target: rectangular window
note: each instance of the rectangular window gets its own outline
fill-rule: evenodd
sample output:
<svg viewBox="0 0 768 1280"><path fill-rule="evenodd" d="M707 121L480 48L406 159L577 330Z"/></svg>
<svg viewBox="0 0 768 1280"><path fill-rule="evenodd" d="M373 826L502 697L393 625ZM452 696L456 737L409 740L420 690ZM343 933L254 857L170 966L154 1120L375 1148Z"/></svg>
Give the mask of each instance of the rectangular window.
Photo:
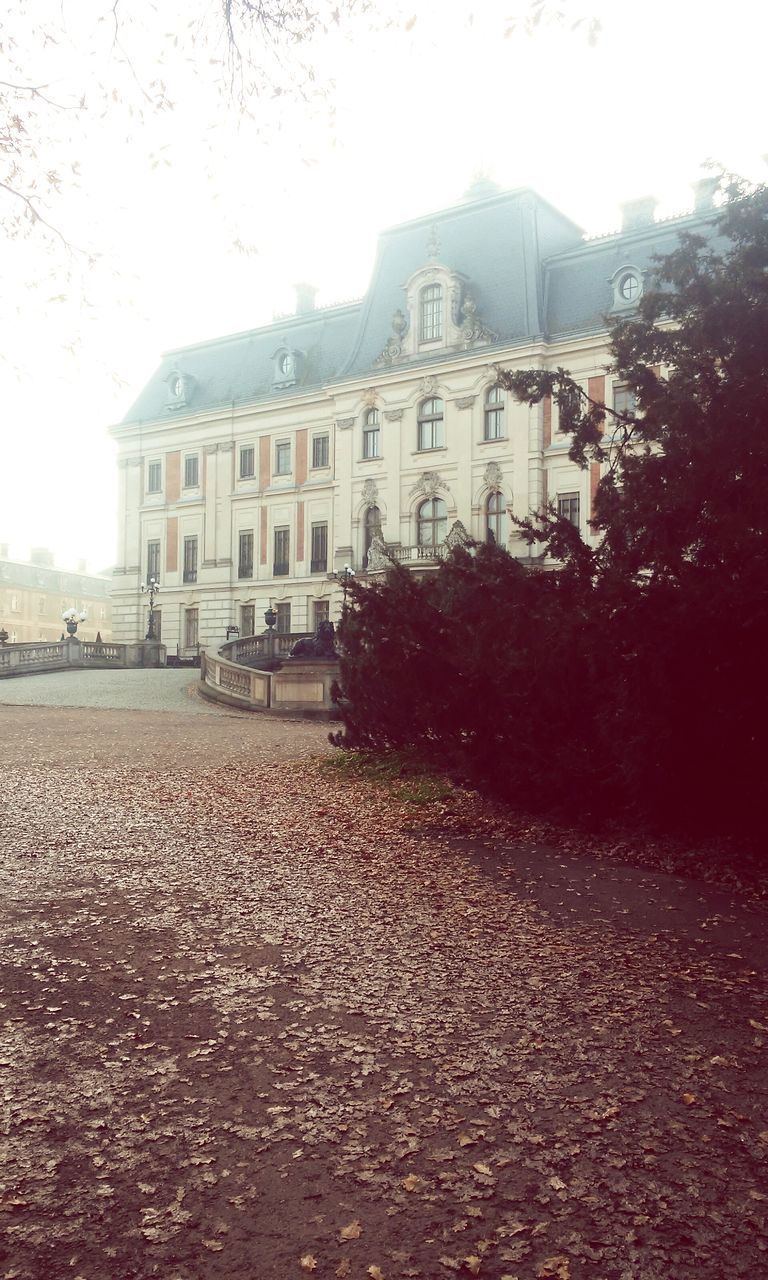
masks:
<svg viewBox="0 0 768 1280"><path fill-rule="evenodd" d="M634 414L636 411L636 397L634 391L628 387L620 384L615 384L613 392L613 407L615 412L625 414Z"/></svg>
<svg viewBox="0 0 768 1280"><path fill-rule="evenodd" d="M147 470L147 492L152 494L161 492L162 467L161 461L153 461L148 463Z"/></svg>
<svg viewBox="0 0 768 1280"><path fill-rule="evenodd" d="M273 572L274 576L287 576L289 572L290 538L290 532L288 528L275 528L274 533L274 561Z"/></svg>
<svg viewBox="0 0 768 1280"><path fill-rule="evenodd" d="M189 608L185 609L184 628L184 643L186 649L196 648L198 644L198 608Z"/></svg>
<svg viewBox="0 0 768 1280"><path fill-rule="evenodd" d="M328 527L326 522L311 525L311 573L327 572L327 557Z"/></svg>
<svg viewBox="0 0 768 1280"><path fill-rule="evenodd" d="M255 633L255 605L247 605L241 607L241 637L253 636Z"/></svg>
<svg viewBox="0 0 768 1280"><path fill-rule="evenodd" d="M312 445L312 468L323 468L329 465L329 435L313 436Z"/></svg>
<svg viewBox="0 0 768 1280"><path fill-rule="evenodd" d="M44 597L40 597L38 605L38 610L39 614L44 614L46 611L46 601Z"/></svg>
<svg viewBox="0 0 768 1280"><path fill-rule="evenodd" d="M239 534L238 575L239 579L249 579L253 577L253 561L254 539L253 531L244 531Z"/></svg>
<svg viewBox="0 0 768 1280"><path fill-rule="evenodd" d="M275 605L275 611L277 615L276 628L277 633L282 634L288 634L291 630L291 606L289 602L280 602Z"/></svg>
<svg viewBox="0 0 768 1280"><path fill-rule="evenodd" d="M291 471L291 449L290 442L278 442L275 447L275 474L279 476L289 475Z"/></svg>
<svg viewBox="0 0 768 1280"><path fill-rule="evenodd" d="M199 459L196 453L191 455L186 455L184 461L184 488L190 488L199 486Z"/></svg>
<svg viewBox="0 0 768 1280"><path fill-rule="evenodd" d="M240 448L239 459L239 479L253 478L255 474L255 450L253 446L245 446Z"/></svg>
<svg viewBox="0 0 768 1280"><path fill-rule="evenodd" d="M315 600L313 603L313 626L316 632L321 623L329 620L329 602L326 600Z"/></svg>
<svg viewBox="0 0 768 1280"><path fill-rule="evenodd" d="M557 503L558 515L563 518L567 519L577 527L580 527L580 501L578 493L566 493L562 494L558 494Z"/></svg>
<svg viewBox="0 0 768 1280"><path fill-rule="evenodd" d="M153 578L158 582L160 575L160 540L152 540L147 542L147 583Z"/></svg>
<svg viewBox="0 0 768 1280"><path fill-rule="evenodd" d="M366 428L363 433L363 459L376 458L380 456L380 430L378 426Z"/></svg>
<svg viewBox="0 0 768 1280"><path fill-rule="evenodd" d="M183 579L183 583L195 583L197 579L198 553L198 540L197 536L184 537L184 556Z"/></svg>

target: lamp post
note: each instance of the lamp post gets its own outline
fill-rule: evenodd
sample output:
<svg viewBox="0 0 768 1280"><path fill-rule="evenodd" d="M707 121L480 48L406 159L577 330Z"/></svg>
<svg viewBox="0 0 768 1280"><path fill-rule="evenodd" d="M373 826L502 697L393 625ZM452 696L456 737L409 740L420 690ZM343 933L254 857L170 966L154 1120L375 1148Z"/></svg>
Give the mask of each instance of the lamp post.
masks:
<svg viewBox="0 0 768 1280"><path fill-rule="evenodd" d="M348 590L355 575L354 571L347 563L342 570L334 571L328 574L328 579L334 581L341 585L343 595L343 612L346 612Z"/></svg>
<svg viewBox="0 0 768 1280"><path fill-rule="evenodd" d="M274 629L278 616L275 610L270 604L264 614L264 619L268 629L265 637L266 643L266 656L270 661L275 657L276 639L276 635Z"/></svg>
<svg viewBox="0 0 768 1280"><path fill-rule="evenodd" d="M147 593L149 598L149 608L148 627L145 639L148 641L155 641L157 638L155 634L155 599L160 589L159 583L154 577L150 577L147 583L142 583L140 588L143 593Z"/></svg>
<svg viewBox="0 0 768 1280"><path fill-rule="evenodd" d="M68 635L75 637L78 627L78 623L86 621L87 615L84 611L78 612L73 607L64 611L61 619L65 622Z"/></svg>

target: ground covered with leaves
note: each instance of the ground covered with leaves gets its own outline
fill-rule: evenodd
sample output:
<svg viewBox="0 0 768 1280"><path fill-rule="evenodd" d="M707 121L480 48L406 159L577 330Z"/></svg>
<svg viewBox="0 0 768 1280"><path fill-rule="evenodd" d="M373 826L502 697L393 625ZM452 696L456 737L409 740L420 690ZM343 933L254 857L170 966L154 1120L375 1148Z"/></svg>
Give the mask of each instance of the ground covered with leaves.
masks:
<svg viewBox="0 0 768 1280"><path fill-rule="evenodd" d="M287 1280L291 1277L440 1280L475 1275L487 1280L716 1280L768 1273L768 1118L765 1114L768 996L759 943L768 936L762 907L721 904L713 916L695 884L656 878L656 912L637 911L648 880L613 865L609 898L596 870L526 843L456 840L455 825L438 822L445 797L407 797L324 764L322 729L221 713L206 717L9 707L3 709L1 978L2 1179L0 1273L4 1280ZM689 896L701 906L695 923L686 908Z"/></svg>

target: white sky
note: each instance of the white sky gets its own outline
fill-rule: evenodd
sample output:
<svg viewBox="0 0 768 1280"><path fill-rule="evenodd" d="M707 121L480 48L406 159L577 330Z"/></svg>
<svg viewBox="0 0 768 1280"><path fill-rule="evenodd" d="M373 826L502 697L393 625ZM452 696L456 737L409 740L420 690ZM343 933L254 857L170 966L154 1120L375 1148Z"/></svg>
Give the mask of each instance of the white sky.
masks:
<svg viewBox="0 0 768 1280"><path fill-rule="evenodd" d="M717 6L685 0L561 0L568 13L596 15L603 27L594 48L583 30L549 26L504 38L508 17L525 0L482 0L475 15L437 0L387 2L298 47L326 94L310 102L264 93L242 114L223 92L212 0L146 0L120 34L141 87L162 75L175 109L154 113L111 43L108 0L79 0L64 12L64 38L45 48L22 11L4 24L17 39L22 74L56 85L57 100L87 94L85 112L50 112L34 165L58 168L62 193L46 201L47 217L74 242L100 255L95 263L70 258L38 232L0 244L0 315L4 319L0 372L0 540L24 558L32 545L48 545L64 567L84 556L94 571L111 565L115 552L115 450L105 428L123 415L167 348L268 322L275 312L292 310L292 284L303 278L319 286L318 305L363 294L380 228L455 203L480 168L504 187L532 186L594 234L617 227L619 201L655 193L663 215L690 208L690 186L709 157L753 180L766 177L765 66L768 8L747 0ZM37 22L59 22L59 0L29 0ZM0 66L0 79L19 80L20 71ZM289 54L279 75L297 74ZM78 186L68 176L74 162L80 166ZM195 16L208 11L203 31Z"/></svg>

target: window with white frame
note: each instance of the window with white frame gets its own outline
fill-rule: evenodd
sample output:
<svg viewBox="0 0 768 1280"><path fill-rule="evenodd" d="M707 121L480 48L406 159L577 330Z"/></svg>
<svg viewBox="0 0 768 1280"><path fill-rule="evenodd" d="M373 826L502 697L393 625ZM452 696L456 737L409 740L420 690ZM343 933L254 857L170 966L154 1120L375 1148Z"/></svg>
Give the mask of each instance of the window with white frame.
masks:
<svg viewBox="0 0 768 1280"><path fill-rule="evenodd" d="M194 583L197 581L198 561L198 537L196 535L185 537L184 540L183 583Z"/></svg>
<svg viewBox="0 0 768 1280"><path fill-rule="evenodd" d="M241 446L239 453L239 479L253 478L255 474L255 451L254 446L249 445L247 446Z"/></svg>
<svg viewBox="0 0 768 1280"><path fill-rule="evenodd" d="M363 459L379 458L380 454L380 418L379 411L375 408L371 408L366 411L363 429Z"/></svg>
<svg viewBox="0 0 768 1280"><path fill-rule="evenodd" d="M280 602L275 605L275 610L277 617L275 627L278 634L289 634L291 630L291 606L290 602Z"/></svg>
<svg viewBox="0 0 768 1280"><path fill-rule="evenodd" d="M152 579L159 582L160 572L160 552L161 544L159 539L154 539L147 542L147 580L148 584Z"/></svg>
<svg viewBox="0 0 768 1280"><path fill-rule="evenodd" d="M275 448L275 464L274 473L278 476L282 476L289 475L291 471L291 446L289 441L281 441L276 443Z"/></svg>
<svg viewBox="0 0 768 1280"><path fill-rule="evenodd" d="M329 434L317 435L312 438L312 468L315 469L328 467L329 463Z"/></svg>
<svg viewBox="0 0 768 1280"><path fill-rule="evenodd" d="M443 292L441 284L432 284L424 287L421 291L419 297L419 342L428 342L441 340L443 331Z"/></svg>
<svg viewBox="0 0 768 1280"><path fill-rule="evenodd" d="M279 527L274 529L274 551L273 572L274 576L285 576L289 575L290 537L290 531L288 527Z"/></svg>
<svg viewBox="0 0 768 1280"><path fill-rule="evenodd" d="M444 446L444 411L443 400L436 398L430 398L422 403L419 409L417 447L420 452Z"/></svg>
<svg viewBox="0 0 768 1280"><path fill-rule="evenodd" d="M327 572L328 527L327 522L311 524L311 548L310 569L311 573Z"/></svg>
<svg viewBox="0 0 768 1280"><path fill-rule="evenodd" d="M424 547L435 547L442 543L445 539L447 531L447 508L445 502L436 496L425 501L419 506L417 514L417 537L418 545Z"/></svg>
<svg viewBox="0 0 768 1280"><path fill-rule="evenodd" d="M253 636L255 633L255 605L245 605L241 607L241 637Z"/></svg>
<svg viewBox="0 0 768 1280"><path fill-rule="evenodd" d="M247 530L239 532L238 547L238 579L249 579L253 577L254 551L254 534L252 530Z"/></svg>
<svg viewBox="0 0 768 1280"><path fill-rule="evenodd" d="M613 408L616 413L630 415L636 414L637 409L637 404L635 392L629 387L623 384L614 384L613 391Z"/></svg>
<svg viewBox="0 0 768 1280"><path fill-rule="evenodd" d="M153 494L160 493L162 486L162 465L160 461L157 460L148 462L147 469L147 494Z"/></svg>
<svg viewBox="0 0 768 1280"><path fill-rule="evenodd" d="M313 603L313 627L316 632L321 623L329 621L329 601L325 600L315 600Z"/></svg>
<svg viewBox="0 0 768 1280"><path fill-rule="evenodd" d="M486 507L486 517L487 541L505 546L507 541L507 511L505 499L500 491L493 491L488 496Z"/></svg>
<svg viewBox="0 0 768 1280"><path fill-rule="evenodd" d="M185 455L184 461L184 477L183 488L194 488L199 486L199 457L197 453Z"/></svg>
<svg viewBox="0 0 768 1280"><path fill-rule="evenodd" d="M578 528L580 527L580 495L576 492L567 492L558 494L557 499L557 510L560 517L568 520Z"/></svg>
<svg viewBox="0 0 768 1280"><path fill-rule="evenodd" d="M505 403L503 390L497 386L491 386L487 392L484 407L484 440L502 439L505 435L504 424Z"/></svg>
<svg viewBox="0 0 768 1280"><path fill-rule="evenodd" d="M184 643L186 649L196 648L198 644L198 608L188 608L184 610Z"/></svg>

